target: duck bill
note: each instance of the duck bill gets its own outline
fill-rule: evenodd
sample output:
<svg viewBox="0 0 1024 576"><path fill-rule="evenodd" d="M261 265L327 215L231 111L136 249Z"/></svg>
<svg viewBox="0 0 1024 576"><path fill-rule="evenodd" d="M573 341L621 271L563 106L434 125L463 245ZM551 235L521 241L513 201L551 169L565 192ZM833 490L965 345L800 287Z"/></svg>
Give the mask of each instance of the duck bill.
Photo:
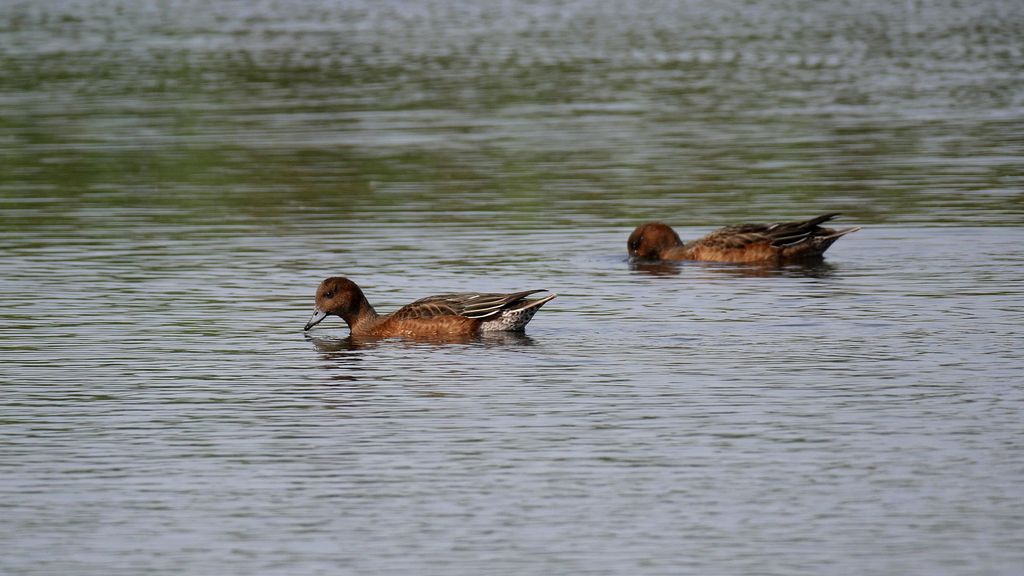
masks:
<svg viewBox="0 0 1024 576"><path fill-rule="evenodd" d="M323 311L318 308L315 308L314 312L310 319L304 327L304 331L307 331L311 328L319 323L327 316L327 312Z"/></svg>

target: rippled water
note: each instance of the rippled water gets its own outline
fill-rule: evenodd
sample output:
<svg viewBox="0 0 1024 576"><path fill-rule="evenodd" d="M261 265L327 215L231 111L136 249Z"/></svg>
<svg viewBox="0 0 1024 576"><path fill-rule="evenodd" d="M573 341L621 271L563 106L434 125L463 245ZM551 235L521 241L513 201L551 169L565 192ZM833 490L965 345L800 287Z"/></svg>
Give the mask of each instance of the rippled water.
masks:
<svg viewBox="0 0 1024 576"><path fill-rule="evenodd" d="M579 2L125 3L85 0L0 5L0 410L0 574L1018 574L1024 564L1023 305L1024 6L1018 2ZM337 317L304 334L316 283L334 273L350 276L382 312L435 292L547 288L558 293L521 335L497 335L461 342L352 342ZM837 210L863 230L838 241L823 264L772 269L696 263L650 265L627 262L624 243L633 225L659 217L691 239L725 223L805 217Z"/></svg>

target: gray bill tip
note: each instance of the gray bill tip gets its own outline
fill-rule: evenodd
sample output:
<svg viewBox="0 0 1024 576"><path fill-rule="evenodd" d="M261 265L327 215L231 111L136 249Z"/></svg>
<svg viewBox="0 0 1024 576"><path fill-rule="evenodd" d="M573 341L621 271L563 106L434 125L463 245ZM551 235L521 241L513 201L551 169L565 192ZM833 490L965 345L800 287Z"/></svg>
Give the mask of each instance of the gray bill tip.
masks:
<svg viewBox="0 0 1024 576"><path fill-rule="evenodd" d="M310 319L306 324L303 331L307 331L314 326L319 323L327 316L327 312L325 312L317 308L314 312Z"/></svg>

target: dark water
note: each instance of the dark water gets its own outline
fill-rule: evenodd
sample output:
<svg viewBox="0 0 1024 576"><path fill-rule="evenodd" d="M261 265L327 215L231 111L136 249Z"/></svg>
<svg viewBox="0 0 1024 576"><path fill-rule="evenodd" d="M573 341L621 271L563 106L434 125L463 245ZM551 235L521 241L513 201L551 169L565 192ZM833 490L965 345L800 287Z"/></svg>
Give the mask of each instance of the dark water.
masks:
<svg viewBox="0 0 1024 576"><path fill-rule="evenodd" d="M1020 574L1024 551L1024 327L1024 4L1017 2L487 2L81 2L4 2L0 15L0 574ZM383 312L434 292L547 288L560 294L519 334L458 342L352 342L337 318L303 335L317 281L333 273L350 276ZM725 223L800 218L833 210L864 229L837 242L823 264L774 270L711 264L635 265L625 260L625 238L637 222L663 218L689 239Z"/></svg>

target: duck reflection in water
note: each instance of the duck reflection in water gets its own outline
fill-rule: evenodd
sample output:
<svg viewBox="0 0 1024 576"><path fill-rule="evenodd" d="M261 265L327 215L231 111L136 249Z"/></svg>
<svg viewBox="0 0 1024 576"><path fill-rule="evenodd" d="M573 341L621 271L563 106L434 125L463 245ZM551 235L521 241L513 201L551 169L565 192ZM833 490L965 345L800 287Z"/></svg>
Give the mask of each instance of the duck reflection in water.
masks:
<svg viewBox="0 0 1024 576"><path fill-rule="evenodd" d="M343 338L319 337L305 333L305 338L321 356L324 361L322 368L336 372L329 378L334 381L354 382L371 375L376 369L373 362L365 363L369 356L364 353L380 348L385 348L390 351L397 347L429 354L432 348L435 352L444 347L456 346L473 347L506 347L529 346L536 344L534 339L521 332L488 332L472 335L449 335L422 337L384 338L349 336Z"/></svg>
<svg viewBox="0 0 1024 576"><path fill-rule="evenodd" d="M631 270L653 276L670 277L679 275L686 271L725 276L752 278L783 277L827 278L835 272L836 266L822 260L793 263L780 266L757 264L738 264L707 262L661 261L647 261L630 259L629 264Z"/></svg>
<svg viewBox="0 0 1024 576"><path fill-rule="evenodd" d="M347 354L347 352L375 349L385 345L392 347L420 348L426 346L464 345L471 346L531 346L537 343L534 339L522 332L485 332L476 334L438 335L411 337L392 337L384 338L347 336L343 338L321 337L305 334L306 340L312 343L315 350L324 354L324 358L350 360L355 358L361 361L362 356Z"/></svg>

